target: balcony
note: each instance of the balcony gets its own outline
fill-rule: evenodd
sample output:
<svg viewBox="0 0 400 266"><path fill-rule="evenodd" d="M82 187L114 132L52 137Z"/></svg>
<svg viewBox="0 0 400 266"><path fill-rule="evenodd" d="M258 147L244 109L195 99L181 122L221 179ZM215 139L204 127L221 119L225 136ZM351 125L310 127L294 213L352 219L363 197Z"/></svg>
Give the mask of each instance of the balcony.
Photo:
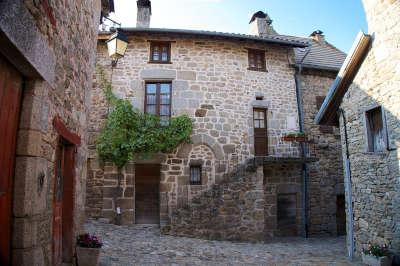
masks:
<svg viewBox="0 0 400 266"><path fill-rule="evenodd" d="M262 160L264 164L281 163L309 163L318 161L316 150L316 143L315 139L309 137L295 138L288 139L278 136L269 139L271 144L269 145L268 152L268 156L257 156L255 160Z"/></svg>

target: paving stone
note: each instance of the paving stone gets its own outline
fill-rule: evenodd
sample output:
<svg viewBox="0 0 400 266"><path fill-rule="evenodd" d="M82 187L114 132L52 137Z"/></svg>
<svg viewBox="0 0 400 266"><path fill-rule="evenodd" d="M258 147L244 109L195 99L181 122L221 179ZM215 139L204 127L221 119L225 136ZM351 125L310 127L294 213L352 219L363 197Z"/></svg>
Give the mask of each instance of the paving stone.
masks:
<svg viewBox="0 0 400 266"><path fill-rule="evenodd" d="M119 226L108 224L93 220L89 220L85 227L86 231L100 236L104 244L101 252L100 265L105 266L146 265L308 265L362 265L357 261L349 262L345 255L345 241L344 237L336 238L319 238L305 239L299 238L281 239L274 242L254 244L238 242L218 241L213 241L190 238L167 236L161 235L158 227L149 225Z"/></svg>

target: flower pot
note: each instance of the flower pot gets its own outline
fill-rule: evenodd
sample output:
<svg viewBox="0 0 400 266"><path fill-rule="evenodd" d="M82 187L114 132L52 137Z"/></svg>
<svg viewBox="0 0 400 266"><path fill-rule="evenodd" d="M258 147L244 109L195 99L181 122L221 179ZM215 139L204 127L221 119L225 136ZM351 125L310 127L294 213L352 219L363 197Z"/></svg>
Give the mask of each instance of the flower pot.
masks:
<svg viewBox="0 0 400 266"><path fill-rule="evenodd" d="M283 141L292 142L296 140L296 137L294 136L286 136L282 137L282 139Z"/></svg>
<svg viewBox="0 0 400 266"><path fill-rule="evenodd" d="M392 257L384 256L386 257L377 257L370 255L362 254L362 260L364 264L371 266L391 266L392 264Z"/></svg>
<svg viewBox="0 0 400 266"><path fill-rule="evenodd" d="M100 248L91 248L79 247L80 246L76 247L77 258L78 262L78 266L98 266L99 264L99 262Z"/></svg>

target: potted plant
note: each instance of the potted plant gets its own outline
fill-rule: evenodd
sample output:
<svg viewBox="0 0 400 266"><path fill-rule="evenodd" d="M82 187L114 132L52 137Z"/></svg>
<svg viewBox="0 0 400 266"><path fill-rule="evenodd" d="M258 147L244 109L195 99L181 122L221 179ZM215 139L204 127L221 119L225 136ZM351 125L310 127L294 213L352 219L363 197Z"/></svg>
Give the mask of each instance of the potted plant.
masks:
<svg viewBox="0 0 400 266"><path fill-rule="evenodd" d="M77 239L77 245L76 249L78 264L80 266L98 266L99 262L99 260L100 250L102 246L102 242L94 235L91 235L87 233L81 235L79 235Z"/></svg>
<svg viewBox="0 0 400 266"><path fill-rule="evenodd" d="M291 142L295 141L296 137L296 133L289 133L282 137L282 140L285 141Z"/></svg>
<svg viewBox="0 0 400 266"><path fill-rule="evenodd" d="M283 141L294 142L294 141L299 142L305 142L307 141L307 137L305 133L303 132L293 132L295 133L290 133L282 137L282 139Z"/></svg>
<svg viewBox="0 0 400 266"><path fill-rule="evenodd" d="M391 266L392 264L392 258L386 245L381 246L377 245L373 245L369 244L368 249L364 249L363 251L362 258L363 263L370 266Z"/></svg>

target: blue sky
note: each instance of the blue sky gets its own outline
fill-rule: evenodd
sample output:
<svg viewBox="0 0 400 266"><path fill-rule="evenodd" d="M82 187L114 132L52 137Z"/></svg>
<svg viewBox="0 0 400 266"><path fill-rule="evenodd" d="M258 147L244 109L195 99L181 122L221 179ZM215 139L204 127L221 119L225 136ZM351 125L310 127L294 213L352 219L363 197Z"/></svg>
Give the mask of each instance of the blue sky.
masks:
<svg viewBox="0 0 400 266"><path fill-rule="evenodd" d="M359 30L367 31L367 25L361 0L152 0L152 9L153 13L150 27L165 28L198 29L240 33L248 33L249 26L248 22L254 12L261 10L268 13L273 20L273 26L278 33L299 36L307 36L316 29L320 29L325 33L327 40L343 51L348 52ZM112 17L123 23L123 27L136 26L136 0L114 0L116 12Z"/></svg>

